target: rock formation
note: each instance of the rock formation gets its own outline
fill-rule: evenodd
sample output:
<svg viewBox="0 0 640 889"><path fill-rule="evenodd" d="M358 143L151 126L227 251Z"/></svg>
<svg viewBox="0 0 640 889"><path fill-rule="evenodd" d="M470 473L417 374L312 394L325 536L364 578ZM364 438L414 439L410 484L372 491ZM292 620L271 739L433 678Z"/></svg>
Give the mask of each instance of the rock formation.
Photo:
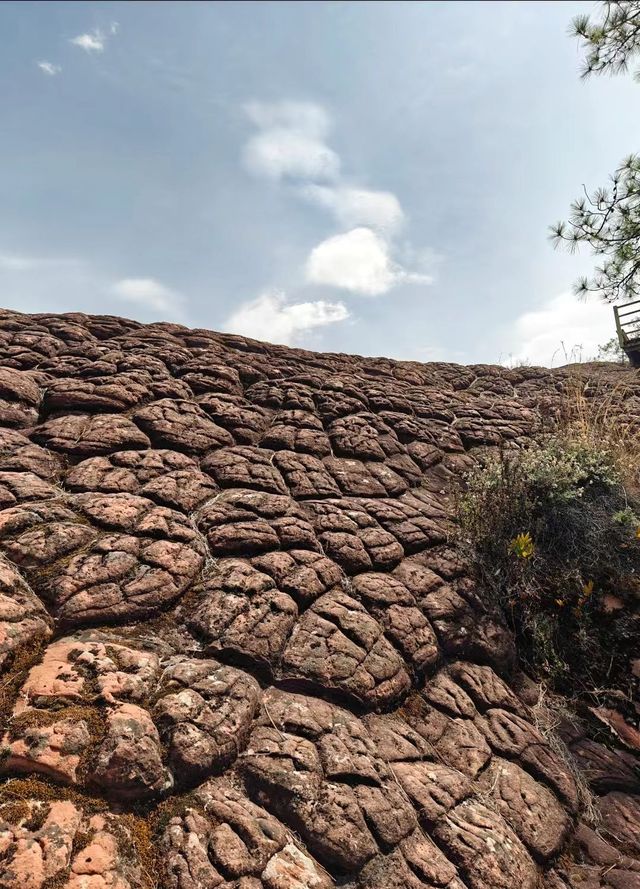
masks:
<svg viewBox="0 0 640 889"><path fill-rule="evenodd" d="M594 365L556 370L414 363L307 352L184 327L78 314L32 315L0 312L0 711L0 889L540 889L640 889L640 775L633 747L595 741L579 721L559 729L564 744L552 743L538 723L535 686L518 672L514 641L498 613L487 605L451 535L451 496L460 475L474 463L476 449L516 445L554 421L568 381L577 379L586 393L626 385L619 409L640 416L640 377L632 370ZM596 821L585 818L582 781L595 793Z"/></svg>

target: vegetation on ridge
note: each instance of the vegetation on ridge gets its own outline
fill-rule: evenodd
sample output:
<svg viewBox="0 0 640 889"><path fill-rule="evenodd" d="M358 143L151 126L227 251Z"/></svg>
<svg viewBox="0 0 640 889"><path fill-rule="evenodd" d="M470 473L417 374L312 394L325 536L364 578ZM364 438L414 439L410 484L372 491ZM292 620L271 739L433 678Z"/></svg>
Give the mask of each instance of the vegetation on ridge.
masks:
<svg viewBox="0 0 640 889"><path fill-rule="evenodd" d="M632 444L632 434L610 418L589 418L577 411L572 423L525 449L488 454L466 479L466 489L459 499L458 512L462 538L476 566L484 589L499 604L518 639L523 663L537 678L544 678L559 692L590 691L609 685L624 686L624 673L633 647L635 630L631 615L640 597L640 452Z"/></svg>

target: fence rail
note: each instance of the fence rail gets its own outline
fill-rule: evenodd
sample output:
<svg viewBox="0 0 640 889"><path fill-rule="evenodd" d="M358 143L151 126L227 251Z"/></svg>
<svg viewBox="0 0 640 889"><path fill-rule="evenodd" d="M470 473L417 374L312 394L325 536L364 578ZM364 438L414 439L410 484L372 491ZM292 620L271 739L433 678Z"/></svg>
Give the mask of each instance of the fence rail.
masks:
<svg viewBox="0 0 640 889"><path fill-rule="evenodd" d="M614 306L614 314L618 339L621 347L626 351L640 348L640 300L636 300L619 306Z"/></svg>

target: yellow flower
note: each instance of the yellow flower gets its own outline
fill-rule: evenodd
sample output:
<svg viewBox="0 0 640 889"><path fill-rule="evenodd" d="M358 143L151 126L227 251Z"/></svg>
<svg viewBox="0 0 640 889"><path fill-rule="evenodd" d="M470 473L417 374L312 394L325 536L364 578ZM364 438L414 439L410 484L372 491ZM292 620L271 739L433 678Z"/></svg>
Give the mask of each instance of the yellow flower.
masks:
<svg viewBox="0 0 640 889"><path fill-rule="evenodd" d="M565 604L563 599L556 599L554 600L558 607L562 607Z"/></svg>
<svg viewBox="0 0 640 889"><path fill-rule="evenodd" d="M525 532L517 535L509 544L509 550L519 558L526 559L530 558L534 552L534 544L529 532Z"/></svg>
<svg viewBox="0 0 640 889"><path fill-rule="evenodd" d="M636 528L635 537L638 539L640 539L640 526L638 526L637 530Z"/></svg>

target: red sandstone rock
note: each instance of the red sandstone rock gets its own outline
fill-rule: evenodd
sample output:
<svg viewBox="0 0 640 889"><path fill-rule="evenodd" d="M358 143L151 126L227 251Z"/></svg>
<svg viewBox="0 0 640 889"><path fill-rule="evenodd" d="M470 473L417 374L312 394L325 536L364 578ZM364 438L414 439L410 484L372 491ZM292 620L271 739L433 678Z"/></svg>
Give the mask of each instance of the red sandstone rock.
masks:
<svg viewBox="0 0 640 889"><path fill-rule="evenodd" d="M51 635L52 621L42 603L24 581L14 567L4 559L0 559L0 669L11 663L12 657L19 649L30 650L41 640L45 640Z"/></svg>
<svg viewBox="0 0 640 889"><path fill-rule="evenodd" d="M143 886L143 876L135 851L134 843L128 825L114 816L85 814L77 805L69 801L48 802L33 800L25 804L23 813L14 810L15 814L11 814L8 806L0 806L0 848L3 860L0 866L0 885L5 889L43 889L53 883L65 889L138 889Z"/></svg>
<svg viewBox="0 0 640 889"><path fill-rule="evenodd" d="M472 889L512 889L516 886L526 889L534 889L538 879L535 865L518 838L498 814L474 800L462 803L450 812L436 829L435 834L440 844L458 866L465 882Z"/></svg>
<svg viewBox="0 0 640 889"><path fill-rule="evenodd" d="M286 676L306 678L321 687L342 692L372 706L385 706L401 697L410 688L410 680L399 655L385 638L382 628L375 619L369 616L363 606L343 592L336 591L327 593L316 601L297 622L283 655L282 668Z"/></svg>
<svg viewBox="0 0 640 889"><path fill-rule="evenodd" d="M128 448L144 448L149 446L149 440L132 421L123 416L105 414L94 415L71 414L71 415L49 419L32 433L34 441L51 449L72 455L86 457L101 454L106 454L116 450Z"/></svg>
<svg viewBox="0 0 640 889"><path fill-rule="evenodd" d="M570 830L570 820L565 810L554 794L515 764L495 757L482 777L481 786L488 795L490 802L499 812L534 856L539 859L546 860L558 852Z"/></svg>
<svg viewBox="0 0 640 889"><path fill-rule="evenodd" d="M414 363L313 353L169 324L145 325L112 317L28 315L1 311L0 322L0 698L6 721L0 754L0 889L152 889L154 867L158 889L529 889L636 889L640 872L637 763L625 728L628 750L620 751L615 734L597 740L561 724L558 731L571 751L560 756L533 725L536 694L508 676L517 659L513 639L457 552L451 524L452 491L487 447L522 445L558 408L569 371ZM585 367L570 372L599 378L618 408L639 419L640 386L632 370ZM581 823L570 843L579 802L569 755L600 798L601 836ZM144 819L115 813L144 806ZM616 394L624 377L626 402Z"/></svg>
<svg viewBox="0 0 640 889"><path fill-rule="evenodd" d="M195 402L167 399L162 399L147 407L139 409L134 415L134 419L143 431L147 433L155 446L170 448L190 454L201 454L220 446L234 444L230 433L216 425Z"/></svg>

